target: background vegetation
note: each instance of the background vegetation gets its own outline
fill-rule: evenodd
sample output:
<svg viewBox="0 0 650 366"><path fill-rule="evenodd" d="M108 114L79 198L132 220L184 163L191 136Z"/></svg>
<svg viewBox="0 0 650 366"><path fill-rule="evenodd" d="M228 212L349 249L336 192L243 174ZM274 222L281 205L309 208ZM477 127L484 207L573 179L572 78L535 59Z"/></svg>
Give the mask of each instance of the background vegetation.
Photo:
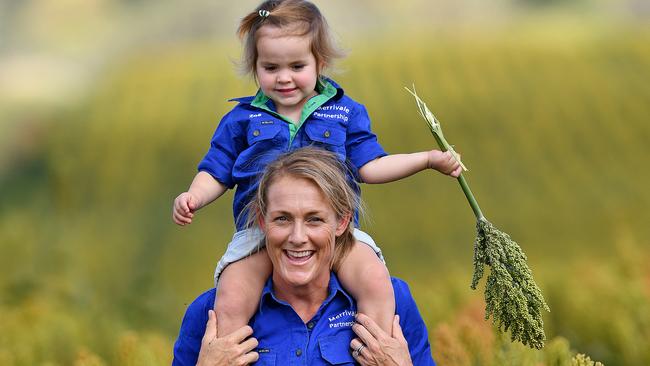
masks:
<svg viewBox="0 0 650 366"><path fill-rule="evenodd" d="M412 99L402 88L412 83L443 124L447 138L460 151L470 170L466 176L487 217L521 244L552 312L545 315L548 344L543 351L531 351L496 334L483 316L482 293L469 290L475 219L456 182L431 172L388 185L363 187L370 214L364 226L380 242L392 273L408 281L428 326L436 360L442 365L568 365L578 351L609 365L650 365L650 303L649 188L650 40L647 5L634 1L557 1L433 2L416 0L400 3L373 1L318 3L350 53L333 75L356 100L366 104L382 144L390 152L415 151L435 147ZM172 345L187 304L211 285L212 271L233 231L230 193L203 211L192 227L178 228L170 220L171 201L188 185L220 116L232 107L227 98L254 93L255 85L236 75L232 63L239 51L233 32L238 19L258 2L250 0L228 6L199 0L183 6L167 1L31 1L4 1L0 7L0 86L0 351L0 365L149 365L170 363Z"/></svg>

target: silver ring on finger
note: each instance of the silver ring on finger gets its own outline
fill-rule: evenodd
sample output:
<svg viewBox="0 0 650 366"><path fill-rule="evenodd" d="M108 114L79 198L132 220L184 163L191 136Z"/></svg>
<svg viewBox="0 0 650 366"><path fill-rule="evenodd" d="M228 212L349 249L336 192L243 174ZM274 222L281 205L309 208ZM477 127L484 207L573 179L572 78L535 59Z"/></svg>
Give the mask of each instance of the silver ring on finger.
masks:
<svg viewBox="0 0 650 366"><path fill-rule="evenodd" d="M353 351L353 355L355 358L359 356L361 352L365 347L366 346L362 343L358 348Z"/></svg>

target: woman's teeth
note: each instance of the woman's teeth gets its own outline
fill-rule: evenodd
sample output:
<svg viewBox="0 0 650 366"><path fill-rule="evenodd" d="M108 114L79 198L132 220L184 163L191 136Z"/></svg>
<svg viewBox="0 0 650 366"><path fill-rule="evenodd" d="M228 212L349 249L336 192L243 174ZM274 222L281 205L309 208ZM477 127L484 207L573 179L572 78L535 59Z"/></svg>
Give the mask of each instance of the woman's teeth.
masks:
<svg viewBox="0 0 650 366"><path fill-rule="evenodd" d="M310 256L313 252L314 251L293 251L287 250L287 254L291 257L296 258L302 258Z"/></svg>

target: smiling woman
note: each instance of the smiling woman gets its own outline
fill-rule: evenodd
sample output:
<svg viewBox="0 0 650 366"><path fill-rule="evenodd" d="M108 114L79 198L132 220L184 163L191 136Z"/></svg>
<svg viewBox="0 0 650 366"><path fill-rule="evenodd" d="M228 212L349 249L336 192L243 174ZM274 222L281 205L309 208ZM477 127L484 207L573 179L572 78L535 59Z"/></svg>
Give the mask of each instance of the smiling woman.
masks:
<svg viewBox="0 0 650 366"><path fill-rule="evenodd" d="M386 333L368 317L357 313L356 302L340 285L333 269L344 257L354 242L352 216L359 206L359 198L347 181L345 169L335 154L315 148L303 148L287 154L267 166L254 199L248 206L249 224L259 228L265 234L267 251L273 265L272 275L268 280L261 297L259 309L248 325L228 335L216 335L216 317L212 311L214 290L202 294L188 308L174 350L174 365L218 365L256 363L264 365L286 364L293 359L303 359L300 364L319 365L350 365L358 363L364 365L434 365L427 336L427 330L406 284L398 279L392 279L397 306L397 315L393 323L392 334Z"/></svg>

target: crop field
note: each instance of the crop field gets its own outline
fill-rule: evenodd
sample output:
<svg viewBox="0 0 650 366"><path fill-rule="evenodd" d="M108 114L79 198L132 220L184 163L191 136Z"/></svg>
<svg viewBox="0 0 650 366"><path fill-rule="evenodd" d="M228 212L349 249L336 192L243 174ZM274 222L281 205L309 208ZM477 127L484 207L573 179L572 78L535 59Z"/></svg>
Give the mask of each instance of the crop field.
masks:
<svg viewBox="0 0 650 366"><path fill-rule="evenodd" d="M482 288L470 290L475 219L456 181L432 171L399 182L361 188L369 212L362 225L383 247L390 271L410 285L429 330L434 356L439 365L569 365L578 352L609 365L650 365L650 123L650 32L646 29L628 29L577 37L523 38L511 33L472 37L442 33L356 44L333 76L355 100L365 103L381 143L391 153L418 151L436 146L405 87L414 85L442 124L447 138L461 154L469 170L465 175L487 218L521 245L552 312L544 314L547 344L543 350L530 350L498 334L483 316ZM237 76L227 56L215 44L199 42L145 50L111 69L93 87L80 106L36 115L10 141L16 152L0 175L0 365L169 365L171 348L187 304L211 285L213 268L233 232L230 192L201 212L190 228L175 227L170 217L172 199L188 186L220 117L233 106L226 99L255 93L254 84Z"/></svg>

